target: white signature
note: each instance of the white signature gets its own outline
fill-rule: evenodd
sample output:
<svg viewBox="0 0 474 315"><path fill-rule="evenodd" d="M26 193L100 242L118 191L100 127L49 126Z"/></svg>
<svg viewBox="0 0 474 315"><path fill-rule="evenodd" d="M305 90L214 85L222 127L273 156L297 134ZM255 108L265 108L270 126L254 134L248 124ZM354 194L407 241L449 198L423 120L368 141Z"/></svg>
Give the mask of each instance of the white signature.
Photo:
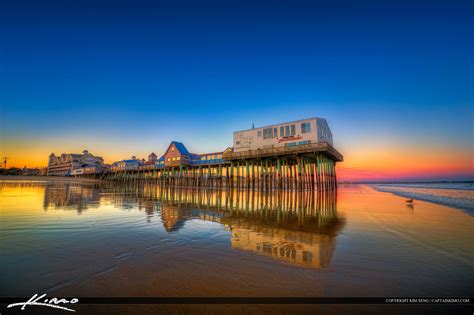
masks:
<svg viewBox="0 0 474 315"><path fill-rule="evenodd" d="M42 299L46 297L46 294L42 294L40 297L38 294L34 294L28 301L24 302L10 304L6 307L9 308L17 306L21 306L21 310L24 310L26 306L31 305L40 306L44 306L63 310L73 312L76 310L61 306L57 304L74 304L79 301L76 297L69 300L63 298L59 299L55 297L50 299Z"/></svg>

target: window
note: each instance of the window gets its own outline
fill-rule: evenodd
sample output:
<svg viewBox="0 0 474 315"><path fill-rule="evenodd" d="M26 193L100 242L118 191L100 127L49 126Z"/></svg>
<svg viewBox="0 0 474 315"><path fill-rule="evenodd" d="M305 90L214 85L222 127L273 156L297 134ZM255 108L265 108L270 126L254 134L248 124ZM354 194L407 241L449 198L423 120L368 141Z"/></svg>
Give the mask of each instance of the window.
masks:
<svg viewBox="0 0 474 315"><path fill-rule="evenodd" d="M262 137L262 131L258 131L257 134L258 137Z"/></svg>
<svg viewBox="0 0 474 315"><path fill-rule="evenodd" d="M279 129L275 128L273 130L273 136L274 138L278 137L278 135L277 130Z"/></svg>
<svg viewBox="0 0 474 315"><path fill-rule="evenodd" d="M285 135L286 137L290 136L290 126L285 126Z"/></svg>
<svg viewBox="0 0 474 315"><path fill-rule="evenodd" d="M273 138L273 129L271 128L267 128L263 130L263 139L268 139Z"/></svg>
<svg viewBox="0 0 474 315"><path fill-rule="evenodd" d="M309 122L305 122L307 123L302 123L301 126L301 131L304 135L304 133L308 133L311 132L311 126Z"/></svg>
<svg viewBox="0 0 474 315"><path fill-rule="evenodd" d="M284 128L282 125L280 128L280 137L284 137L285 136L284 133Z"/></svg>
<svg viewBox="0 0 474 315"><path fill-rule="evenodd" d="M294 136L296 134L295 129L295 125L291 125L291 136Z"/></svg>

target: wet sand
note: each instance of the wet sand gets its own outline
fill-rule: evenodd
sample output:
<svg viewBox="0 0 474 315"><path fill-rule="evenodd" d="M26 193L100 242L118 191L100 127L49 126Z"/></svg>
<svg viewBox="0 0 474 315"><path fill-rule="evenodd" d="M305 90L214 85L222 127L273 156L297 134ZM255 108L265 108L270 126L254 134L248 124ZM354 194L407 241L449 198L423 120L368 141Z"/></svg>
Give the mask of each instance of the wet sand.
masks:
<svg viewBox="0 0 474 315"><path fill-rule="evenodd" d="M292 194L281 197L287 208L280 214L265 206L270 204L280 208L279 201L267 196L233 194L232 211L226 210L214 193L204 196L172 191L160 191L155 187L108 187L101 189L58 182L33 186L5 184L0 189L0 209L3 241L0 247L2 254L1 295L29 296L31 292L42 292L59 296L164 296L305 296L309 297L434 296L473 296L474 218L456 209L417 200L409 207L404 198L363 186L341 186L336 196L315 196L330 201L322 202ZM346 307L295 307L294 311L351 311ZM338 218L322 230L314 227L321 222L321 213ZM423 306L416 309L439 311L447 308ZM145 308L125 305L127 310ZM262 310L277 311L275 307L269 306ZM206 307L190 307L204 312ZM234 310L241 311L243 307L233 306ZM291 250L286 254L281 254L280 250ZM256 312L263 309L251 306ZM124 309L114 306L116 312ZM224 202L230 196L222 196Z"/></svg>
<svg viewBox="0 0 474 315"><path fill-rule="evenodd" d="M83 178L67 177L49 176L14 176L0 175L0 181L42 181L42 182L46 181L51 182L51 181L56 182L76 182L89 183L87 182L93 183L104 182L102 181L97 179Z"/></svg>

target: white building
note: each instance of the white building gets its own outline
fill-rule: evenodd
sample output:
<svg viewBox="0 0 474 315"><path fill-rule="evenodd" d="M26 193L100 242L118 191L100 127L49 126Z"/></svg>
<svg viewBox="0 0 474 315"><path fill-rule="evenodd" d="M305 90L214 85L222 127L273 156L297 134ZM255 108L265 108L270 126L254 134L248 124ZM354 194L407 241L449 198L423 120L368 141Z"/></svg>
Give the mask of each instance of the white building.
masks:
<svg viewBox="0 0 474 315"><path fill-rule="evenodd" d="M283 123L257 128L234 132L234 140L233 144L234 152L241 152L251 150L294 146L313 143L327 143L333 146L332 134L325 119L321 118L310 118L306 119Z"/></svg>
<svg viewBox="0 0 474 315"><path fill-rule="evenodd" d="M68 154L64 153L60 156L56 156L53 152L49 157L48 167L47 171L47 175L52 176L67 176L72 175L74 170L89 166L96 166L102 169L103 165L103 160L101 157L95 156L90 153L85 149L81 154Z"/></svg>

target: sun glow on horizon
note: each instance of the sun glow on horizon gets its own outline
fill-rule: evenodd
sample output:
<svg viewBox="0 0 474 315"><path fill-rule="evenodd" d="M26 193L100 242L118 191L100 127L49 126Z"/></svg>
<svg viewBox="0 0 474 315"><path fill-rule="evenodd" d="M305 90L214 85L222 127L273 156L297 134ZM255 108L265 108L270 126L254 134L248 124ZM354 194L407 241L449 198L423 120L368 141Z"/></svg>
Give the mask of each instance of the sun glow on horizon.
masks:
<svg viewBox="0 0 474 315"><path fill-rule="evenodd" d="M431 179L448 180L458 180L474 179L474 171L473 152L467 149L453 148L449 150L443 147L403 146L396 144L381 147L369 148L365 146L359 149L351 148L342 151L345 160L336 166L338 181L381 181L410 179L415 180ZM148 150L132 151L126 149L126 145L115 147L110 143L103 146L98 142L86 147L76 145L71 142L65 143L56 143L54 147L47 147L42 143L30 143L19 141L6 146L4 143L2 150L2 156L10 156L7 167L47 167L48 157L51 152L57 155L63 153L78 153L85 149L97 156L103 157L105 162L109 164L135 155L139 158L146 158L152 151L161 157L167 145L162 144L154 146L147 144Z"/></svg>

